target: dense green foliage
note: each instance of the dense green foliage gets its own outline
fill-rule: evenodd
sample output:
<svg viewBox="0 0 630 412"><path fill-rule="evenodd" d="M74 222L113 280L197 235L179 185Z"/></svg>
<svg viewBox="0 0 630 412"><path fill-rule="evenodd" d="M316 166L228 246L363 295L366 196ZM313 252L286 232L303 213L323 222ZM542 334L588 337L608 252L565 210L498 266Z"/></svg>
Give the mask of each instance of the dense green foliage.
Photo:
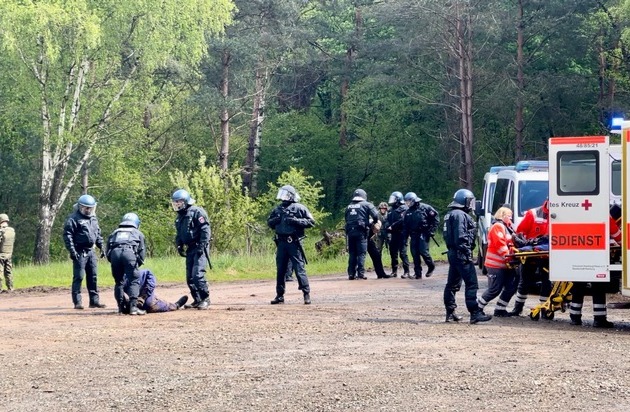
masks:
<svg viewBox="0 0 630 412"><path fill-rule="evenodd" d="M8 212L17 231L16 262L25 263L32 259L44 209L56 213L49 242L52 261L66 259L60 229L76 198L85 190L96 197L104 236L115 228L124 212L138 212L152 258L173 256L174 214L169 206L170 193L182 186L208 211L213 228L213 251L222 256L272 253L273 245L266 221L279 185L293 184L319 223L307 233L314 242L320 230L338 227L353 190L361 186L375 203L386 199L393 190L414 191L443 213L453 191L464 185L479 190L483 174L490 165L513 163L519 157L546 158L548 137L607 133L609 119L630 107L630 0L581 1L577 0L484 0L443 2L439 0L337 0L196 0L186 1L0 0L0 176L0 212ZM458 53L453 37L462 21L471 40L473 145L474 181L460 181L464 155ZM251 144L254 95L265 104L258 145L256 197L244 190L242 173ZM221 146L229 136L229 168L220 168ZM517 147L517 105L522 105L522 148ZM517 27L522 27L523 41L518 45ZM55 183L46 193L45 176Z"/></svg>

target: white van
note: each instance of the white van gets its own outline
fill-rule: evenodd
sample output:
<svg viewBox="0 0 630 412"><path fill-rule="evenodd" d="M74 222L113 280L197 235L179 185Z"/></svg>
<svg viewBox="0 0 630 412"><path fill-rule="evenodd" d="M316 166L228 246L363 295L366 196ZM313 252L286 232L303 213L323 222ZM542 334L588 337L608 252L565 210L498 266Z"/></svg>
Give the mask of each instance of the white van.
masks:
<svg viewBox="0 0 630 412"><path fill-rule="evenodd" d="M484 186L481 199L476 202L477 229L477 244L478 248L477 261L478 267L486 274L484 263L488 243L487 234L493 220L493 216L500 206L507 205L513 210L513 220L515 227L519 224L527 210L540 206L548 196L548 161L520 161L514 166L508 166L491 168L484 178Z"/></svg>
<svg viewBox="0 0 630 412"><path fill-rule="evenodd" d="M483 265L487 249L487 234L492 222L491 206L496 184L498 173L503 170L509 170L514 169L514 166L492 166L484 176L484 184L478 201L477 199L475 213L477 217L477 244L478 250L477 263L481 269L485 272Z"/></svg>
<svg viewBox="0 0 630 412"><path fill-rule="evenodd" d="M517 227L528 210L542 205L549 195L549 181L548 161L519 161L513 170L503 170L498 173L496 185L490 210L493 216L500 206L506 205L512 209L514 227Z"/></svg>

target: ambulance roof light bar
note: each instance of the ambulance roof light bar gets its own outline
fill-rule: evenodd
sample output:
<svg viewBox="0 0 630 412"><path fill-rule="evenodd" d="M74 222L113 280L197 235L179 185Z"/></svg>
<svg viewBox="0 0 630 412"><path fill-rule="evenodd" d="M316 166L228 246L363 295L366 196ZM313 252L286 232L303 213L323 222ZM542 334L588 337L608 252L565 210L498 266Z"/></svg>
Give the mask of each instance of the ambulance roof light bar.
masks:
<svg viewBox="0 0 630 412"><path fill-rule="evenodd" d="M624 123L624 119L621 117L616 117L611 119L611 124L610 133L613 134L621 134L622 127Z"/></svg>
<svg viewBox="0 0 630 412"><path fill-rule="evenodd" d="M548 165L548 161L534 160L527 160L525 161L519 161L516 165L515 170L519 172L529 170L537 170L541 171L548 170L549 166Z"/></svg>
<svg viewBox="0 0 630 412"><path fill-rule="evenodd" d="M512 165L509 166L491 166L489 172L492 173L497 173L501 171L502 170L512 170L516 167Z"/></svg>

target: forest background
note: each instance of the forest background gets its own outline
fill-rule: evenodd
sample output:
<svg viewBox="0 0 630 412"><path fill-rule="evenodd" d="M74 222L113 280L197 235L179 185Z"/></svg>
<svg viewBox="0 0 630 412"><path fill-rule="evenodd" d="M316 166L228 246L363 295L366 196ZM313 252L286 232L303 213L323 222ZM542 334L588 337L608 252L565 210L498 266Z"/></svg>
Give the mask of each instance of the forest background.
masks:
<svg viewBox="0 0 630 412"><path fill-rule="evenodd" d="M512 164L521 159L546 159L548 137L607 133L612 116L623 116L630 103L630 0L380 0L187 0L0 0L0 212L8 213L18 235L14 259L18 264L68 259L61 238L63 224L78 196L87 191L98 200L97 212L105 237L115 228L126 211L139 213L151 257L174 256L171 192L184 186L208 212L214 231L213 251L238 254L268 253L273 247L265 223L279 185L294 184L318 221L319 230L339 227L354 188L364 188L373 202L385 201L392 191L413 191L443 213L454 191L462 186L479 191L483 174L492 165Z"/></svg>

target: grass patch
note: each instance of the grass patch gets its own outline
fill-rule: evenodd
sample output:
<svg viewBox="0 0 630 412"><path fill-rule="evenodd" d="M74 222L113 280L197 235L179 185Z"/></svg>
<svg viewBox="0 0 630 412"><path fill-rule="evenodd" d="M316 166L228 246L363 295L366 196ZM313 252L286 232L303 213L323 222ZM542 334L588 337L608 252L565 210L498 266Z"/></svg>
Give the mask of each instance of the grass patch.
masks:
<svg viewBox="0 0 630 412"><path fill-rule="evenodd" d="M207 270L207 279L213 282L224 282L244 280L276 279L275 254L255 255L214 254L212 260L214 270ZM21 265L14 267L14 284L15 288L46 287L70 287L72 282L72 261L57 262L42 266L30 265ZM148 258L143 267L151 270L157 276L159 283L185 283L185 260L178 256L161 258ZM346 273L347 265L347 255L326 259L318 257L307 249L307 254L314 257L310 258L306 270L308 276L313 276L336 273ZM104 259L100 259L98 266L98 285L104 287L111 287L114 283L109 263ZM435 261L445 261L445 256L440 254L445 249L434 246L430 250ZM383 262L387 267L390 263L389 253L386 249L383 253ZM366 261L366 268L373 268L371 260L367 256Z"/></svg>

